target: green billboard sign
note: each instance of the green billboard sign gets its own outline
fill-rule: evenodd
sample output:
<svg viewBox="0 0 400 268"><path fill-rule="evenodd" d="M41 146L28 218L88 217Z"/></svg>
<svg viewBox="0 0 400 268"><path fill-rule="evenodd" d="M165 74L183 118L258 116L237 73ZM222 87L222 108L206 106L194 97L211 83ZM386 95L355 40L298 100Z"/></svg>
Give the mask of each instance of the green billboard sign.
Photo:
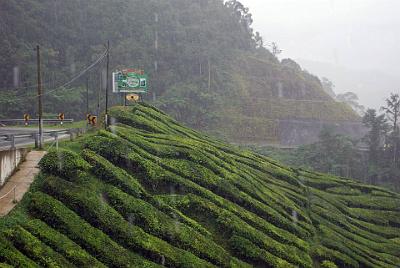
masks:
<svg viewBox="0 0 400 268"><path fill-rule="evenodd" d="M148 77L143 70L133 69L126 69L121 71L117 71L113 73L113 93L148 93Z"/></svg>

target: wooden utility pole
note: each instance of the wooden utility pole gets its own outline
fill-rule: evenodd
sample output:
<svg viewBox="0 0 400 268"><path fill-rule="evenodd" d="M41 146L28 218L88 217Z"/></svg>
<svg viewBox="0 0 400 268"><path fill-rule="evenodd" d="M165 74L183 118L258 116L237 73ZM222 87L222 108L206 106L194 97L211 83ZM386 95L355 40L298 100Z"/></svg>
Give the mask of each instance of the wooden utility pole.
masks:
<svg viewBox="0 0 400 268"><path fill-rule="evenodd" d="M158 58L159 42L159 38L158 27L159 17L157 12L155 12L154 15L155 26L154 43L155 54L154 67L154 76L157 82L156 86L157 86L158 89L158 83ZM157 97L156 87L152 87L152 91L153 101L156 101Z"/></svg>
<svg viewBox="0 0 400 268"><path fill-rule="evenodd" d="M90 114L89 113L89 77L87 77L86 82L86 109L87 107L86 111L86 115Z"/></svg>
<svg viewBox="0 0 400 268"><path fill-rule="evenodd" d="M103 69L100 70L99 79L99 86L97 92L97 116L100 116L100 109L101 93L103 89L103 71L102 71Z"/></svg>
<svg viewBox="0 0 400 268"><path fill-rule="evenodd" d="M38 44L36 49L37 53L37 78L38 86L37 84L38 96L38 109L39 129L39 149L43 149L43 121L42 117L43 113L42 94L42 86L41 67L40 48Z"/></svg>
<svg viewBox="0 0 400 268"><path fill-rule="evenodd" d="M210 59L208 56L208 92L210 92L211 86L211 66Z"/></svg>
<svg viewBox="0 0 400 268"><path fill-rule="evenodd" d="M105 127L107 130L108 124L108 103L109 79L109 69L110 51L110 43L108 40L107 45L107 62L106 79L106 99L105 116Z"/></svg>

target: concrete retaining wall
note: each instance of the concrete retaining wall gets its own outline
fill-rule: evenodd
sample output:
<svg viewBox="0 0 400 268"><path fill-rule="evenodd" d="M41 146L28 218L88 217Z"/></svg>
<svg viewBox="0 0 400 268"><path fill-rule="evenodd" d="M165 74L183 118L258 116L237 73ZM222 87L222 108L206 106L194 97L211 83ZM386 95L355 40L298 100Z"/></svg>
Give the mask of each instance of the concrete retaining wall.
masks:
<svg viewBox="0 0 400 268"><path fill-rule="evenodd" d="M27 149L18 149L14 150L0 151L0 187L2 187L5 183L7 179L11 176L17 167L21 162L28 152Z"/></svg>

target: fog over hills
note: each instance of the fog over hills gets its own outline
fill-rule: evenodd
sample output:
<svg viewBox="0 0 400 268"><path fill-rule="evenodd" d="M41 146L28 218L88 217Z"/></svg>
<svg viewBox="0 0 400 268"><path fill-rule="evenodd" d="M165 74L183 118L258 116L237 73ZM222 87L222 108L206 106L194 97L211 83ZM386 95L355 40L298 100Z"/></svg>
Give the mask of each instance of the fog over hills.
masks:
<svg viewBox="0 0 400 268"><path fill-rule="evenodd" d="M320 62L302 59L297 60L303 68L320 77L325 77L331 80L335 86L334 90L336 94L344 93L350 91L356 93L358 96L361 104L367 107L378 109L383 105L386 98L392 92L396 92L400 84L400 78L377 70L358 70L350 69L345 67L324 62Z"/></svg>
<svg viewBox="0 0 400 268"><path fill-rule="evenodd" d="M243 0L242 2L249 7L254 19L254 28L261 33L266 42L276 42L283 51L279 58L302 59L303 67L318 76L326 76L333 81L338 92L353 91L359 95L362 104L368 107L378 108L383 104L382 100L387 97L389 92L399 92L399 80L398 76L400 69L398 62L400 57L398 46L400 39L400 18L397 14L400 7L400 1L394 0L303 0L299 1L289 0Z"/></svg>

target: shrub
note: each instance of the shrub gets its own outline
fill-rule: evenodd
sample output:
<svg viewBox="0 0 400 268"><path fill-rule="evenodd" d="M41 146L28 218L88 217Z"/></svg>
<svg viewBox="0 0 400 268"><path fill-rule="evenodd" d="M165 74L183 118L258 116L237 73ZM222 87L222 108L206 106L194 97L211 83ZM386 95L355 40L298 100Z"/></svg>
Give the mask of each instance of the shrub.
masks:
<svg viewBox="0 0 400 268"><path fill-rule="evenodd" d="M322 262L321 267L322 268L338 268L338 266L334 263L330 261L329 261L326 260Z"/></svg>
<svg viewBox="0 0 400 268"><path fill-rule="evenodd" d="M30 213L46 222L50 226L62 233L75 242L106 265L112 267L126 267L130 265L140 267L159 267L159 266L144 259L144 258L125 249L116 243L101 231L93 227L83 220L76 214L63 205L62 203L47 195L40 192L35 192L32 197L32 201L29 205Z"/></svg>
<svg viewBox="0 0 400 268"><path fill-rule="evenodd" d="M163 239L176 246L192 252L197 255L214 263L220 266L229 267L232 259L228 253L221 247L216 244L211 240L206 238L191 228L171 218L158 210L148 203L142 200L134 198L122 192L115 188L109 187L106 191L108 197L111 205L125 217L130 222L141 227L147 232Z"/></svg>
<svg viewBox="0 0 400 268"><path fill-rule="evenodd" d="M71 183L55 177L49 177L44 185L44 189L47 193L52 195L66 204L86 220L110 236L116 241L126 247L141 253L151 259L157 261L162 257L165 258L165 265L193 267L210 267L211 265L205 261L200 259L191 253L181 249L172 246L166 242L158 238L148 234L138 227L130 224L118 213L107 204L100 201L99 196L92 192L88 192L82 187L76 186Z"/></svg>
<svg viewBox="0 0 400 268"><path fill-rule="evenodd" d="M236 234L244 237L259 247L273 254L294 264L296 264L302 267L311 267L311 260L306 252L300 250L295 247L286 245L275 240L263 233L245 223L236 216L229 212L216 206L212 203L193 195L188 195L176 204L181 209L186 213L195 217L198 215L207 218L208 224L214 224L216 230L225 230L218 235L223 235L225 239L229 239L232 235ZM290 241L290 238L281 236L280 241L286 241L293 246L293 241Z"/></svg>
<svg viewBox="0 0 400 268"><path fill-rule="evenodd" d="M125 163L125 166L132 168L133 166L133 171L138 172L149 182L149 179L154 179L153 183L157 184L156 180L167 179L174 181L178 181L182 185L188 184L188 180L192 180L196 184L213 191L215 195L219 195L254 213L266 218L272 223L278 226L291 231L297 234L301 237L308 237L312 229L307 225L300 222L299 225L292 225L292 218L287 215L284 217L274 209L252 198L238 189L231 183L221 183L217 184L211 180L209 176L203 176L198 179L190 174L185 174L187 170L191 170L191 168L187 167L184 160L171 162L171 160L165 160L152 155L135 145L124 141L120 141L120 138L115 138L110 142L117 145L111 149L106 150L98 141L93 141L86 146L106 157L111 154L111 159L116 159L116 163ZM121 152L118 148L124 147ZM190 191L196 193L198 190Z"/></svg>
<svg viewBox="0 0 400 268"><path fill-rule="evenodd" d="M115 166L106 159L89 150L84 150L82 153L84 159L90 163L92 167L92 172L99 178L117 187L122 189L129 194L139 198L144 197L148 197L148 195L140 184L137 179L130 175L124 170Z"/></svg>
<svg viewBox="0 0 400 268"><path fill-rule="evenodd" d="M73 179L78 179L80 172L90 169L90 165L86 162L77 154L71 151L67 150L60 150L58 151L50 151L47 155L43 157L39 164L41 171L46 173L51 174L57 175L64 178Z"/></svg>
<svg viewBox="0 0 400 268"><path fill-rule="evenodd" d="M137 153L132 150L133 145L122 141L118 137L110 138L100 137L100 139L93 140L87 146L104 156L113 155L109 156L116 161L114 164L119 164L124 163L125 167L133 172L139 172L143 184L151 185L156 188L161 184L168 184L178 193L182 193L189 192L200 195L210 200L216 204L231 211L250 224L254 225L269 233L273 233L280 232L278 228L242 207L237 204L231 202L188 180L182 178L174 173L165 170L155 163L159 162L158 158L151 161L146 157L152 158L146 152L141 150ZM268 220L282 228L286 228L298 235L303 237L308 234L297 226L293 224L291 220L283 219L283 221L276 220L272 217L268 217ZM116 145L107 150L103 145L108 142ZM299 242L298 244L304 247L305 243L298 239L292 239ZM175 188L175 184L179 186L179 189Z"/></svg>
<svg viewBox="0 0 400 268"><path fill-rule="evenodd" d="M44 244L34 236L20 226L18 226L6 233L7 237L14 245L17 248L27 256L39 264L46 267L75 267L67 261L63 256L56 252L51 249L51 248Z"/></svg>
<svg viewBox="0 0 400 268"><path fill-rule="evenodd" d="M288 263L288 262L273 255L267 251L261 249L255 245L247 239L239 236L234 235L229 239L229 243L232 249L236 255L241 257L247 260L252 263L256 266L261 266L283 268L296 267L295 265Z"/></svg>
<svg viewBox="0 0 400 268"><path fill-rule="evenodd" d="M330 249L321 245L317 245L313 250L312 254L314 258L315 259L320 261L325 260L329 260L336 263L341 267L353 267L358 268L359 264L353 259L349 256L336 250L332 249Z"/></svg>
<svg viewBox="0 0 400 268"><path fill-rule="evenodd" d="M36 219L24 224L24 228L28 230L34 235L58 252L67 258L70 262L79 267L106 267L90 255L77 244L69 239L69 238L53 229L40 220Z"/></svg>
<svg viewBox="0 0 400 268"><path fill-rule="evenodd" d="M3 265L7 268L7 264L9 264L13 267L39 267L39 265L38 265L19 251L7 240L4 237L0 236L0 260L1 262L5 262L8 263Z"/></svg>

